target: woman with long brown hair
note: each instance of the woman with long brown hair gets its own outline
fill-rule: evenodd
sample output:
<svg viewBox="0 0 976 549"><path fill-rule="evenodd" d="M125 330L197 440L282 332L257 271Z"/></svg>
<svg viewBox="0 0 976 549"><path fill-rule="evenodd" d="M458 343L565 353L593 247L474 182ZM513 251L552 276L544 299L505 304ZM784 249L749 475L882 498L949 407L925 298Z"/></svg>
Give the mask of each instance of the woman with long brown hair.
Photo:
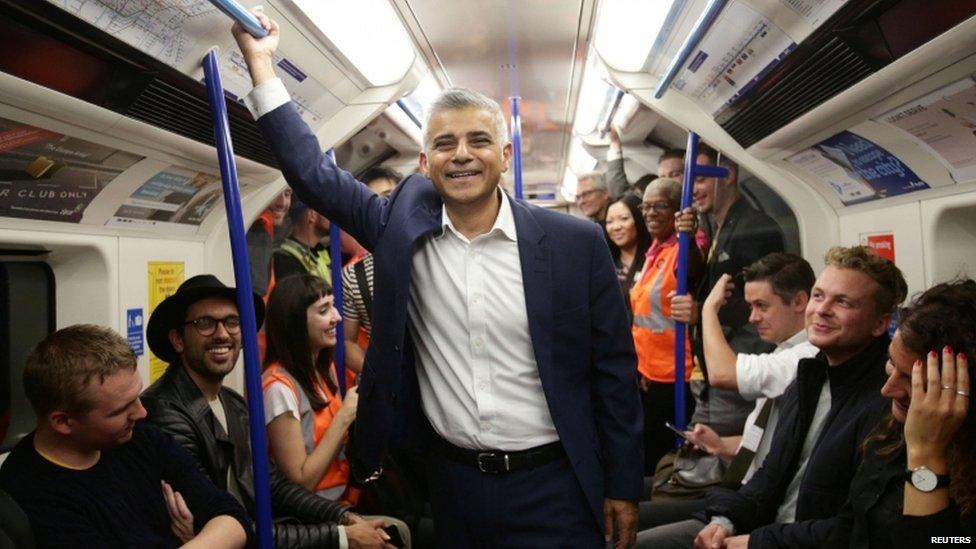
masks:
<svg viewBox="0 0 976 549"><path fill-rule="evenodd" d="M953 538L952 543L971 543L976 531L976 453L976 414L970 404L970 359L976 355L976 282L967 279L937 285L918 296L904 312L889 348L888 380L882 390L883 395L892 399L890 414L864 445L864 459L852 483L849 500L840 514L840 522L828 545L832 547L899 547L912 548L931 545L933 537Z"/></svg>
<svg viewBox="0 0 976 549"><path fill-rule="evenodd" d="M339 395L332 363L332 348L336 343L336 327L342 319L334 305L331 288L321 278L309 275L296 275L280 279L269 297L266 327L268 344L262 383L270 454L281 471L293 481L316 493L335 500L344 499L349 477L349 465L343 451L348 430L355 418L358 398L355 386L349 389L344 398Z"/></svg>

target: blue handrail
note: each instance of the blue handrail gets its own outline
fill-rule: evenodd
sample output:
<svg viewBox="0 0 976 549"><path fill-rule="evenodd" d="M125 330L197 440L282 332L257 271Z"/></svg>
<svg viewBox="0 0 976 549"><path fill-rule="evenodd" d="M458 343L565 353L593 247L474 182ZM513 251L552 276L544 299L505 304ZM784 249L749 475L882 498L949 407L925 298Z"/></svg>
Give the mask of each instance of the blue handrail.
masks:
<svg viewBox="0 0 976 549"><path fill-rule="evenodd" d="M700 176L709 177L726 177L728 173L727 169L717 166L700 165L696 164L699 136L693 132L689 132L687 146L680 209L684 210L692 205L692 197L695 178ZM686 324L682 322L675 322L675 426L683 430L687 424L685 409L685 345L687 334ZM676 295L684 295L688 293L688 264L693 235L685 232L678 232L679 242Z"/></svg>
<svg viewBox="0 0 976 549"><path fill-rule="evenodd" d="M341 235L341 228L334 222L330 221L330 252L332 281L334 301L334 305L342 315L344 308L343 304L344 300L341 278L342 274ZM344 325L341 321L337 326L336 337L336 345L334 351L334 360L336 371L337 383L340 395L344 397L346 392L345 361L345 348ZM335 165L335 153L333 148L325 153Z"/></svg>
<svg viewBox="0 0 976 549"><path fill-rule="evenodd" d="M655 90L654 97L659 100L664 94L701 40L711 27L726 4L729 0L711 0L704 10L678 52L672 60L660 82Z"/></svg>
<svg viewBox="0 0 976 549"><path fill-rule="evenodd" d="M261 549L272 549L272 532L268 454L262 393L261 376L257 344L255 311L246 240L237 173L228 121L224 94L220 78L216 53L212 50L205 56L203 64L214 128L230 237L238 305L243 327L242 331L246 388L248 396L249 420L254 482L255 510L258 544Z"/></svg>
<svg viewBox="0 0 976 549"><path fill-rule="evenodd" d="M238 23L250 34L256 38L261 38L267 36L268 31L262 27L260 21L240 4L234 0L209 0L212 4L225 14Z"/></svg>
<svg viewBox="0 0 976 549"><path fill-rule="evenodd" d="M511 127L513 150L514 164L514 193L516 199L523 199L522 164L521 129L520 104L521 98L517 96L510 97L511 105Z"/></svg>

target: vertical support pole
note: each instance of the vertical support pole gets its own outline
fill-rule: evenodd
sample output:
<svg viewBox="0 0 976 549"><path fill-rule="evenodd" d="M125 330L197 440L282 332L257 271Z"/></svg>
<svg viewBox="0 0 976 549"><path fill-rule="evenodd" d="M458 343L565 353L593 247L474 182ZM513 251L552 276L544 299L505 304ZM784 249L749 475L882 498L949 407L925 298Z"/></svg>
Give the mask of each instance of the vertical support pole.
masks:
<svg viewBox="0 0 976 549"><path fill-rule="evenodd" d="M687 336L687 325L682 322L675 322L675 345L674 349L675 359L675 426L680 429L684 429L687 424L685 398L685 347ZM693 132L689 132L687 143L684 174L680 205L681 211L691 206L694 180L694 169L697 156L698 136ZM679 245L677 271L677 295L684 295L688 293L688 259L693 235L682 232L678 233Z"/></svg>
<svg viewBox="0 0 976 549"><path fill-rule="evenodd" d="M510 98L511 104L511 126L514 162L514 193L516 199L523 199L522 166L521 130L520 103L520 97L514 96Z"/></svg>
<svg viewBox="0 0 976 549"><path fill-rule="evenodd" d="M695 132L689 132L687 143L680 210L691 207L694 182L697 176L722 177L727 176L727 170L717 166L697 165L699 137ZM683 430L687 425L685 414L685 343L688 337L686 324L682 322L675 322L675 426ZM688 262L694 235L683 232L678 232L679 246L677 272L677 284L676 295L684 295L688 293Z"/></svg>
<svg viewBox="0 0 976 549"><path fill-rule="evenodd" d="M334 305L341 315L344 309L343 302L342 281L341 228L330 219L330 252L332 281L334 301ZM346 393L345 342L343 321L337 325L336 340L336 345L333 353L338 387L340 395L344 397ZM335 166L335 153L333 148L325 153Z"/></svg>
<svg viewBox="0 0 976 549"><path fill-rule="evenodd" d="M246 388L248 399L250 436L253 468L255 503L255 518L257 529L258 546L264 549L272 549L272 531L268 457L260 369L257 347L255 312L240 194L223 90L215 51L211 50L204 59L204 71L213 121L231 244L238 307L242 321L242 329Z"/></svg>

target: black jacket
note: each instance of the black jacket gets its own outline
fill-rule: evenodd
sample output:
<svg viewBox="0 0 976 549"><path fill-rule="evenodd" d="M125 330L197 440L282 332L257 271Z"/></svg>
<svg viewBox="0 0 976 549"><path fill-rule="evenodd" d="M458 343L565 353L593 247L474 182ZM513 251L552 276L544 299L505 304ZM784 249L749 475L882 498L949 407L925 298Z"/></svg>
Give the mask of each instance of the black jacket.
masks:
<svg viewBox="0 0 976 549"><path fill-rule="evenodd" d="M175 440L196 457L202 469L219 488L227 489L228 469L232 467L244 500L244 506L252 518L254 513L253 475L250 449L247 405L241 395L226 387L220 389L219 396L225 410L228 434L219 426L210 407L201 392L180 364L172 364L165 374L141 395L142 402L149 414L148 420L173 436ZM288 518L288 522L276 521L273 534L276 547L296 548L315 547L339 548L338 523L347 509L340 504L315 495L289 480L272 467L270 485L273 512L276 518Z"/></svg>
<svg viewBox="0 0 976 549"><path fill-rule="evenodd" d="M733 521L737 534L750 534L749 548L766 547L819 547L827 539L838 520L837 515L848 495L850 484L861 458L860 446L883 414L887 401L879 394L885 379L884 365L887 359L887 335L878 338L866 349L845 363L829 368L823 355L800 361L796 380L778 400L781 415L767 459L751 480L736 491L721 488L710 491L707 496L706 513L707 517L724 516ZM795 472L807 431L798 425L800 409L816 405L822 385L817 382L825 368L832 400L820 437L814 446L800 484L794 524L775 524L776 515ZM816 399L806 406L807 398Z"/></svg>
<svg viewBox="0 0 976 549"><path fill-rule="evenodd" d="M835 549L846 548L900 548L909 549L930 546L932 537L976 537L976 512L961 517L959 508L952 501L949 507L935 514L924 516L906 516L902 514L905 482L906 458L904 447L888 454L879 454L878 449L889 442L871 442L866 450L865 457L852 482L849 499L840 512L836 526L830 538L824 547Z"/></svg>

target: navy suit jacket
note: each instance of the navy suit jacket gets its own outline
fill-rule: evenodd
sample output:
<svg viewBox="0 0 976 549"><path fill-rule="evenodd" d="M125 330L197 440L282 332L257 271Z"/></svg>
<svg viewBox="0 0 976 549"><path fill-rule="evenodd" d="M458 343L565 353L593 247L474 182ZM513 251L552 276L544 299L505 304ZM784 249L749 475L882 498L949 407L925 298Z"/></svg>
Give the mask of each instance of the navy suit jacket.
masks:
<svg viewBox="0 0 976 549"><path fill-rule="evenodd" d="M531 339L542 385L554 425L597 521L602 525L602 498L638 500L642 489L642 414L636 380L636 360L627 314L603 232L597 224L507 198L512 202ZM325 157L317 141L290 102L261 117L258 124L278 159L285 178L301 200L343 228L374 254L374 308L372 334L359 383L359 402L356 425L357 454L369 471L377 470L389 444L417 447L430 435L421 408L411 339L408 335L408 307L413 252L424 236L441 229L442 201L430 180L414 174L399 184L389 199L379 197Z"/></svg>

